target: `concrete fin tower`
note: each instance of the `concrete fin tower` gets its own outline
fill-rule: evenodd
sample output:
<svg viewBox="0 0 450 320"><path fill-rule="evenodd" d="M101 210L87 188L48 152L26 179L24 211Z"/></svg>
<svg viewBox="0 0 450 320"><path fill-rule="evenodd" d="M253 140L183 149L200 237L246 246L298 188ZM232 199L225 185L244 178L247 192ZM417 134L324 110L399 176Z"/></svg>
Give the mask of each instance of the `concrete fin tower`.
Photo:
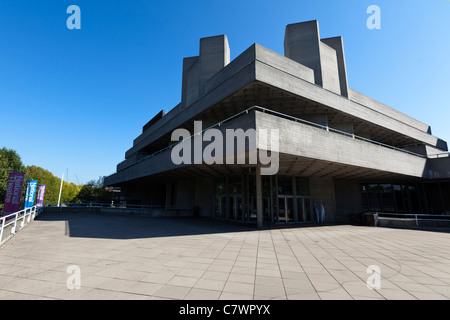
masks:
<svg viewBox="0 0 450 320"><path fill-rule="evenodd" d="M182 90L182 103L185 108L206 92L205 82L230 63L230 51L227 36L225 35L220 35L218 36L208 37L200 39L200 55L195 57L184 58L183 63Z"/></svg>
<svg viewBox="0 0 450 320"><path fill-rule="evenodd" d="M286 27L284 44L285 56L314 70L315 83L323 88L344 96L348 97L346 69L342 38L340 37L324 39L320 39L319 25L317 20L292 24Z"/></svg>

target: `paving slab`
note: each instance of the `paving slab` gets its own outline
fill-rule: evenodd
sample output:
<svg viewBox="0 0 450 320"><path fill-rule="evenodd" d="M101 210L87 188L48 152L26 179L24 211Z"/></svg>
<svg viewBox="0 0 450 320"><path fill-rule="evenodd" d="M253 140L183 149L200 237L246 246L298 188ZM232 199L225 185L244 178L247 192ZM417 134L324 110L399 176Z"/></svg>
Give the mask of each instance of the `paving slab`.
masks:
<svg viewBox="0 0 450 320"><path fill-rule="evenodd" d="M169 219L132 216L73 214L43 214L0 248L0 300L40 299L91 300L145 299L232 300L267 300L274 299L291 300L395 299L444 300L450 299L450 232L434 231L380 228L344 225L326 226L305 226L283 225L258 230L254 227L210 219L178 218ZM69 277L79 276L80 289L68 288ZM372 288L367 284L376 277L380 288ZM79 274L67 271L70 266L78 266ZM378 267L379 273L373 273L373 266Z"/></svg>

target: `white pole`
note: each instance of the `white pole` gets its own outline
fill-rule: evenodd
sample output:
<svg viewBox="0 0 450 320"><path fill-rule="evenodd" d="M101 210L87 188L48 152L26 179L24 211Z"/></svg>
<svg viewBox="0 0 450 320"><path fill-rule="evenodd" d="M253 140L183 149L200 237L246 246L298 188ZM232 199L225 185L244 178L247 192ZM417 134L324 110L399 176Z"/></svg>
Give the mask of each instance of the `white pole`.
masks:
<svg viewBox="0 0 450 320"><path fill-rule="evenodd" d="M62 172L61 184L60 187L58 202L58 207L60 206L60 202L62 189L63 183L63 178L64 176Z"/></svg>

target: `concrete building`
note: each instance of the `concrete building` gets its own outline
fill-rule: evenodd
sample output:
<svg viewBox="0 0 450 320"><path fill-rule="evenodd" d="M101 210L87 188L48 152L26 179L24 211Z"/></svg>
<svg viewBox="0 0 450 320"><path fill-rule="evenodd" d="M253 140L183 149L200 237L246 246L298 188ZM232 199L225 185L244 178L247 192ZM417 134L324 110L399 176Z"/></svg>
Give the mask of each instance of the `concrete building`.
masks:
<svg viewBox="0 0 450 320"><path fill-rule="evenodd" d="M224 35L200 39L199 56L183 58L181 102L166 114L162 111L148 122L125 155L125 160L117 165L117 173L105 178L105 185L121 187L121 200L131 204L161 205L166 215L193 215L241 221L255 221L261 227L263 223L316 222L322 219L321 213L328 222L346 222L351 214L367 211L444 214L450 211L450 160L446 142L432 135L431 127L348 87L343 41L341 37L321 39L317 20L287 25L285 33L283 56L257 44L251 46L231 62L228 38ZM275 150L259 139L252 145L249 141L245 146L246 160L253 151L278 151L278 172L273 175L260 175L265 166L262 162L237 164L195 162L175 164L171 155L176 143L172 139L173 130L183 128L194 134L196 129L193 121L202 121L203 128L213 127L224 133L229 129L279 130L279 149ZM202 140L201 147L205 148L206 142Z"/></svg>

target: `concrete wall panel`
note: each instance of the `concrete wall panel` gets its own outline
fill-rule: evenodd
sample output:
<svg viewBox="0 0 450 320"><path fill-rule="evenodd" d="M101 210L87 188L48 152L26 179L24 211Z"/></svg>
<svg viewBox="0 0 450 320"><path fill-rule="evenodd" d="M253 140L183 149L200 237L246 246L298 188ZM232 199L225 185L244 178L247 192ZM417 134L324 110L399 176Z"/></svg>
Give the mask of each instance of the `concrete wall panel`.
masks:
<svg viewBox="0 0 450 320"><path fill-rule="evenodd" d="M320 51L321 57L320 55L322 70L322 74L323 88L331 91L337 94L341 95L341 91L339 79L338 63L337 58L336 50L335 50L324 43L320 41Z"/></svg>

